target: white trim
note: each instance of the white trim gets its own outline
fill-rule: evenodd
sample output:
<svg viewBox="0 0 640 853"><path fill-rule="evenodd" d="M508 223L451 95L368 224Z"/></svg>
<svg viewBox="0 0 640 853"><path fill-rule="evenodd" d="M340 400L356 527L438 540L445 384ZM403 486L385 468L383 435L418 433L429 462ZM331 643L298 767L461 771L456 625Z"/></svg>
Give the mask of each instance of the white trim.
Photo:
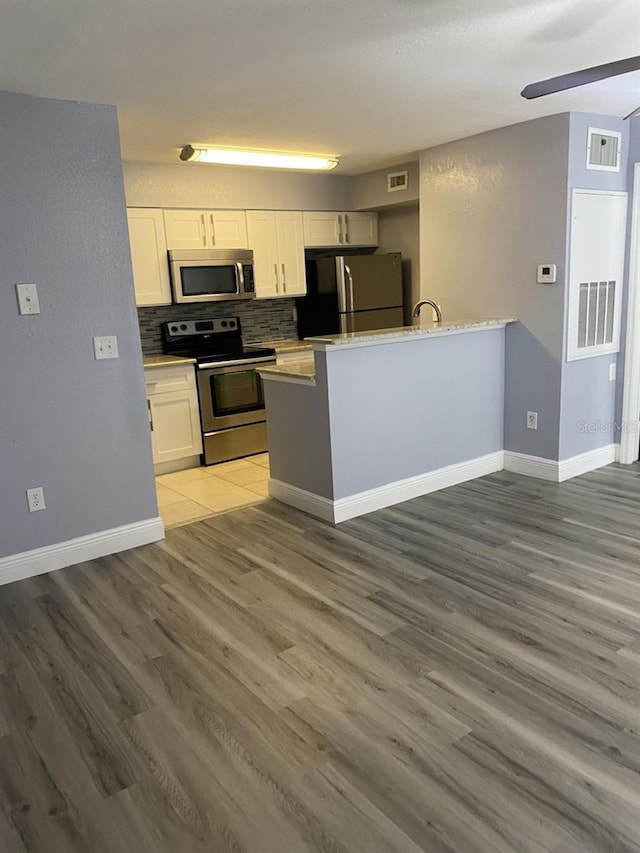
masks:
<svg viewBox="0 0 640 853"><path fill-rule="evenodd" d="M63 568L72 565L157 541L164 537L164 526L160 516L150 519L106 530L25 552L0 558L0 585L9 583Z"/></svg>
<svg viewBox="0 0 640 853"><path fill-rule="evenodd" d="M634 178L631 220L630 257L625 352L623 384L622 417L623 430L621 435L620 462L628 465L638 460L640 435L637 430L630 428L625 429L624 425L638 424L640 409L640 227L640 163L636 163L634 169Z"/></svg>
<svg viewBox="0 0 640 853"><path fill-rule="evenodd" d="M531 476L540 479L558 482L558 462L541 457L509 451L504 451L504 467L507 471L527 476Z"/></svg>
<svg viewBox="0 0 640 853"><path fill-rule="evenodd" d="M183 470L196 467L200 467L201 461L200 454L191 456L165 462L155 463L154 466L154 475L158 476Z"/></svg>
<svg viewBox="0 0 640 853"><path fill-rule="evenodd" d="M504 468L508 471L553 482L562 482L577 476L615 462L617 455L617 445L612 444L559 461L508 451L504 452Z"/></svg>
<svg viewBox="0 0 640 853"><path fill-rule="evenodd" d="M621 463L621 447L620 443L616 443L614 446L615 450L615 457L614 461L617 463Z"/></svg>
<svg viewBox="0 0 640 853"><path fill-rule="evenodd" d="M503 452L499 451L475 459L451 465L423 474L397 481L336 500L325 498L274 479L269 480L269 492L271 496L326 521L337 523L441 489L474 479L503 469Z"/></svg>
<svg viewBox="0 0 640 853"><path fill-rule="evenodd" d="M292 506L325 521L334 523L334 504L332 500L273 478L269 478L269 495L285 504Z"/></svg>

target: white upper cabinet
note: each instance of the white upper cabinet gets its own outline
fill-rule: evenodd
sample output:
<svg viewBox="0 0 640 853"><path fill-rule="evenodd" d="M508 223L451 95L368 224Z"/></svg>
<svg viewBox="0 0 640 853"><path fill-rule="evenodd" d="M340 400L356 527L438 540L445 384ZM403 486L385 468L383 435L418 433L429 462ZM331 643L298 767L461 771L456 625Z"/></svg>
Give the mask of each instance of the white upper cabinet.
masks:
<svg viewBox="0 0 640 853"><path fill-rule="evenodd" d="M172 302L163 214L162 209L140 208L129 208L127 212L136 302L137 306L170 304Z"/></svg>
<svg viewBox="0 0 640 853"><path fill-rule="evenodd" d="M249 248L253 249L254 261L254 277L257 298L267 298L304 295L306 291L305 264L303 234L303 214L298 211L247 211L247 221Z"/></svg>
<svg viewBox="0 0 640 853"><path fill-rule="evenodd" d="M188 210L164 210L164 217L168 249L237 248L247 248L247 230L245 212L240 210Z"/></svg>
<svg viewBox="0 0 640 853"><path fill-rule="evenodd" d="M376 213L309 211L303 213L304 239L304 246L309 247L373 246L378 245L378 222Z"/></svg>

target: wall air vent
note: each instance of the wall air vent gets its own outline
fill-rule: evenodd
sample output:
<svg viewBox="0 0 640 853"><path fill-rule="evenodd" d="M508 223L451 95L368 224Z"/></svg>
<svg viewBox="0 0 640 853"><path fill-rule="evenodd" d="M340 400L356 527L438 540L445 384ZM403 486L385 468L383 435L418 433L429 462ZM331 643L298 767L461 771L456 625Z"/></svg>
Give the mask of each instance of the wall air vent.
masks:
<svg viewBox="0 0 640 853"><path fill-rule="evenodd" d="M595 128L589 128L587 143L587 169L619 172L621 155L621 133L614 131Z"/></svg>
<svg viewBox="0 0 640 853"><path fill-rule="evenodd" d="M388 192L394 192L408 189L408 171L406 170L387 174L387 184Z"/></svg>

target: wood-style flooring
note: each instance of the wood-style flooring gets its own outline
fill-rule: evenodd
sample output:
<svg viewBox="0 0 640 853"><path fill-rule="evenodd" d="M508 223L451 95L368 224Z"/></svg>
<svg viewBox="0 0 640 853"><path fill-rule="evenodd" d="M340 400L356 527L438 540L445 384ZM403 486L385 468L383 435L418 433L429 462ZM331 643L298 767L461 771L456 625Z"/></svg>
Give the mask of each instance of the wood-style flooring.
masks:
<svg viewBox="0 0 640 853"><path fill-rule="evenodd" d="M273 501L170 531L164 542L0 588L0 852L13 853L408 853L640 851L640 467L611 467L559 485L501 472L333 528Z"/></svg>

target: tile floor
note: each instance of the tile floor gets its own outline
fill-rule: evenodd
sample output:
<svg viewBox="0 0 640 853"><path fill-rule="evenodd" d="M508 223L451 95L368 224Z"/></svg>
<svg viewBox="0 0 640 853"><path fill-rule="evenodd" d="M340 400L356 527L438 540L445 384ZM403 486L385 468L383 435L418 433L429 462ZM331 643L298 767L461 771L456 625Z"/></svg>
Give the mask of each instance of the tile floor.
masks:
<svg viewBox="0 0 640 853"><path fill-rule="evenodd" d="M159 510L166 528L172 528L260 501L268 496L269 461L267 453L210 466L189 469L155 477Z"/></svg>

